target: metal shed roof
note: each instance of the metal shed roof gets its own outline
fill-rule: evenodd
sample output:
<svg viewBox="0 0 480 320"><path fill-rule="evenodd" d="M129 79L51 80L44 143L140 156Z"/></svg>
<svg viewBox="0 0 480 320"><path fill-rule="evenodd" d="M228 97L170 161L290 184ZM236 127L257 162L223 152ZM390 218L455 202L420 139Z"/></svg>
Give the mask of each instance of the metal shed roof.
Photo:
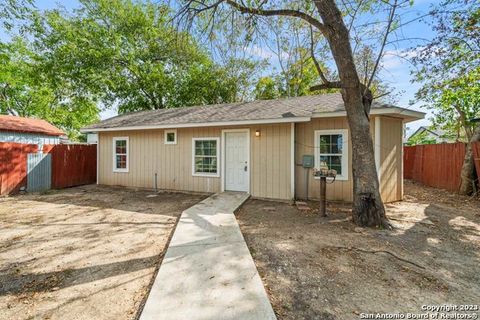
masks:
<svg viewBox="0 0 480 320"><path fill-rule="evenodd" d="M44 120L40 119L29 118L7 115L0 115L0 131L21 132L32 133L36 133L53 136L61 136L65 134L65 133L56 127Z"/></svg>

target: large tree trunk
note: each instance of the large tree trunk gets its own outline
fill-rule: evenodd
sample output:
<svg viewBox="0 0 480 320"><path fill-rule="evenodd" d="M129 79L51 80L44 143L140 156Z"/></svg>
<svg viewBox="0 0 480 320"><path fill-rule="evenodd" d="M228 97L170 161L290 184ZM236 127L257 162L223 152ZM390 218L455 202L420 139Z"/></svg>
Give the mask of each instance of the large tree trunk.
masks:
<svg viewBox="0 0 480 320"><path fill-rule="evenodd" d="M475 142L480 141L480 126L478 126L475 131L466 147L465 157L464 160L461 172L461 183L459 193L465 195L471 195L474 191L475 164L474 163L472 148L472 143Z"/></svg>
<svg viewBox="0 0 480 320"><path fill-rule="evenodd" d="M378 226L392 228L386 217L384 205L379 192L379 182L375 164L373 143L370 131L370 126L368 114L371 102L370 92L365 92L364 87L360 82L354 61L350 43L349 33L343 21L341 13L333 0L314 1L317 8L327 29L326 36L336 63L342 85L342 95L345 105L350 131L350 138L352 142L353 182L354 201L353 206L353 221L360 226Z"/></svg>

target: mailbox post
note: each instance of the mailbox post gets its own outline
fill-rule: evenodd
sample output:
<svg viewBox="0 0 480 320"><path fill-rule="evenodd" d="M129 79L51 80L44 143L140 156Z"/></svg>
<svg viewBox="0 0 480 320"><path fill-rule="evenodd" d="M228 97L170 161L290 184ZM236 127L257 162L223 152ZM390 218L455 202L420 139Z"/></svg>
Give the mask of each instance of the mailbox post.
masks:
<svg viewBox="0 0 480 320"><path fill-rule="evenodd" d="M320 216L325 217L327 216L326 211L326 187L327 183L331 184L335 181L336 175L337 174L336 170L326 168L322 168L319 170L314 170L314 176L320 178L320 197L319 212ZM328 183L327 181L328 178Z"/></svg>

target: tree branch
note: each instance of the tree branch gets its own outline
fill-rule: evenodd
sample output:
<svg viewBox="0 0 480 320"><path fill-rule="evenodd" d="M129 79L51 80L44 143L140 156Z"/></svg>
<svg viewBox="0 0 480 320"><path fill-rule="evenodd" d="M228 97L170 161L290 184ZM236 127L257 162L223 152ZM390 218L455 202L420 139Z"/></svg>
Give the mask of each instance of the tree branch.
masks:
<svg viewBox="0 0 480 320"><path fill-rule="evenodd" d="M322 79L323 83L329 83L329 82L324 73L318 61L315 56L314 51L314 43L313 30L311 26L310 27L310 54L316 69L319 74L320 78Z"/></svg>
<svg viewBox="0 0 480 320"><path fill-rule="evenodd" d="M324 34L328 32L328 30L323 23L306 13L298 10L289 9L285 9L267 10L256 8L250 8L242 5L234 1L230 0L225 0L227 4L233 7L242 13L246 13L255 15L268 16L286 16L299 18L307 22L318 29Z"/></svg>
<svg viewBox="0 0 480 320"><path fill-rule="evenodd" d="M339 81L333 81L335 82L330 82L312 86L311 88L310 86L310 91L324 90L329 89L341 89L342 87L342 83Z"/></svg>
<svg viewBox="0 0 480 320"><path fill-rule="evenodd" d="M364 96L366 92L370 87L373 80L381 59L383 55L383 52L385 48L388 37L390 33L394 18L395 18L395 12L397 8L397 0L395 0L394 4L393 4L391 9L390 12L387 26L380 50L371 75L366 86L364 94Z"/></svg>

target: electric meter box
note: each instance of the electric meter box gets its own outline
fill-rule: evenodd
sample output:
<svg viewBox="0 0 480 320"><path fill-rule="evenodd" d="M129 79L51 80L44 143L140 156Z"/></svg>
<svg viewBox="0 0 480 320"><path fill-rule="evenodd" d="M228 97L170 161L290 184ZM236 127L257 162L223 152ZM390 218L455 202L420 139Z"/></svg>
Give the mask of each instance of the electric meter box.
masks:
<svg viewBox="0 0 480 320"><path fill-rule="evenodd" d="M303 155L302 162L302 166L305 168L313 168L314 166L314 156L312 155Z"/></svg>

